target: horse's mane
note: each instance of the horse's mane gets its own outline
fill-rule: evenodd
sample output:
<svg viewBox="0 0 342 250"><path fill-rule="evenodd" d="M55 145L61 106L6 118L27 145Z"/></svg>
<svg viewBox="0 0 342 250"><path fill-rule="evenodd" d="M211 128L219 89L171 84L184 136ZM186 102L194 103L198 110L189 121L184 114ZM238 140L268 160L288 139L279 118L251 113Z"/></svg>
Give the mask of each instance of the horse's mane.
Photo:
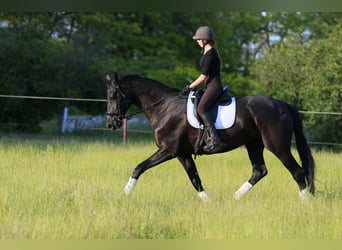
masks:
<svg viewBox="0 0 342 250"><path fill-rule="evenodd" d="M179 91L178 89L170 87L166 85L165 84L153 79L148 78L138 74L134 74L132 75L127 75L120 77L120 82L131 81L140 81L145 83L147 82L152 85L153 85L154 88L158 88L163 89L174 92L175 91Z"/></svg>
<svg viewBox="0 0 342 250"><path fill-rule="evenodd" d="M120 81L129 81L136 80L147 79L143 76L138 74L132 74L134 75L130 75L120 76Z"/></svg>

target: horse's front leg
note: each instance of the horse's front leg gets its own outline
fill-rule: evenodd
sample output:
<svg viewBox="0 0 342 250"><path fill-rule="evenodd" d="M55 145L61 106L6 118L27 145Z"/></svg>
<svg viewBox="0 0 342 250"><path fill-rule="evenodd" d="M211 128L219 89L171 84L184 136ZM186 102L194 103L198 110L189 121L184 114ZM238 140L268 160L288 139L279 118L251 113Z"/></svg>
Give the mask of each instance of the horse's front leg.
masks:
<svg viewBox="0 0 342 250"><path fill-rule="evenodd" d="M204 189L201 183L201 179L200 178L195 164L191 156L192 155L185 157L178 156L178 159L182 164L187 173L189 178L191 182L194 187L198 192L199 197L204 201L210 201L210 198L206 191Z"/></svg>
<svg viewBox="0 0 342 250"><path fill-rule="evenodd" d="M160 149L156 152L150 157L146 160L140 163L134 170L131 177L130 178L124 189L125 194L129 196L132 192L137 183L138 178L147 170L163 162L171 159L174 158L169 152L168 150L160 148Z"/></svg>

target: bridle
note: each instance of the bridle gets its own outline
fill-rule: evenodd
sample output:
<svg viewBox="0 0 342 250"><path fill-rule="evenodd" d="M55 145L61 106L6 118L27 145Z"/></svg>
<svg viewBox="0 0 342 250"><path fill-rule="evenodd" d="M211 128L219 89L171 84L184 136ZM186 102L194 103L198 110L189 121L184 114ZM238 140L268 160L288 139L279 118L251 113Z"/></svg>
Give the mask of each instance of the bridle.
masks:
<svg viewBox="0 0 342 250"><path fill-rule="evenodd" d="M115 85L115 86L109 89L108 91L113 91L115 89L116 98L115 98L117 101L117 106L118 112L106 112L107 117L115 117L119 120L124 120L122 119L127 118L126 114L122 114L121 112L121 108L120 106L121 100L125 98L126 97L118 85Z"/></svg>
<svg viewBox="0 0 342 250"><path fill-rule="evenodd" d="M117 104L118 106L118 112L106 112L106 115L110 117L115 117L120 120L122 120L125 118L129 119L133 116L143 112L145 110L147 110L152 107L160 103L170 96L176 95L180 94L178 92L174 92L163 97L157 101L144 107L140 108L141 109L137 111L132 113L127 113L123 114L121 113L120 102L122 99L126 98L126 97L118 85L116 85L110 89L108 90L111 91L115 88Z"/></svg>

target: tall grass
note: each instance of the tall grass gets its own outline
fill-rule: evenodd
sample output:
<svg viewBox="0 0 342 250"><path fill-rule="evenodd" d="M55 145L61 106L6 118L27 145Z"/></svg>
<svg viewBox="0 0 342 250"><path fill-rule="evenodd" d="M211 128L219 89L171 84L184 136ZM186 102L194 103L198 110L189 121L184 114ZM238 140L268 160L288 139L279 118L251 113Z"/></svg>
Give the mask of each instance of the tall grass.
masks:
<svg viewBox="0 0 342 250"><path fill-rule="evenodd" d="M317 196L304 203L299 199L297 187L289 173L273 155L265 153L269 174L238 202L231 197L242 183L251 176L251 168L245 149L240 149L224 154L199 157L196 161L203 185L211 196L213 201L204 204L198 197L180 163L175 159L145 172L141 177L131 197L126 197L122 191L134 167L154 152L157 148L150 142L146 141L124 145L118 142L66 140L11 141L1 140L0 148L0 239L89 239L124 239L141 238L168 239L172 238L201 239L340 239L342 234L342 154L326 152L313 152L317 165Z"/></svg>

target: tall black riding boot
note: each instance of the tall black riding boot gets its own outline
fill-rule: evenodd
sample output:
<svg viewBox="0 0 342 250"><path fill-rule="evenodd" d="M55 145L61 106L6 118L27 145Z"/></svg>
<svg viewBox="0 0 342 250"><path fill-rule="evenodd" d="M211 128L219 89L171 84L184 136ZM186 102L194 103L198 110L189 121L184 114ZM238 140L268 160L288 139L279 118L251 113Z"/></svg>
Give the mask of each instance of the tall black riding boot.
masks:
<svg viewBox="0 0 342 250"><path fill-rule="evenodd" d="M216 130L212 122L208 113L203 114L205 115L200 115L200 117L202 120L206 129L207 129L209 134L209 138L207 144L202 148L207 151L212 151L215 149L217 149L222 146L222 142L218 135Z"/></svg>

